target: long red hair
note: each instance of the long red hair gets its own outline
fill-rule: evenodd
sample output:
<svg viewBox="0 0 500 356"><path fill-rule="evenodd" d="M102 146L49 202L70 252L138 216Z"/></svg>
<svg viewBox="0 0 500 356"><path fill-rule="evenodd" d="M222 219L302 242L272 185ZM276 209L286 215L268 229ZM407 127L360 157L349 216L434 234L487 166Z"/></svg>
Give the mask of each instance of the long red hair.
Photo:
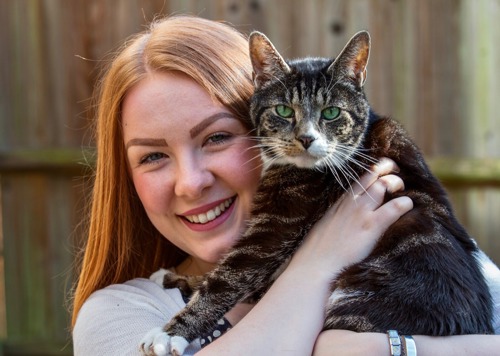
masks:
<svg viewBox="0 0 500 356"><path fill-rule="evenodd" d="M170 243L151 224L139 200L128 172L121 125L121 105L128 91L151 71L179 71L188 75L206 89L213 98L227 107L250 128L251 124L248 118L248 101L253 90L247 40L242 34L227 24L189 16L177 16L155 21L148 30L131 38L111 63L96 91L97 117L95 128L97 157L86 244L80 263L79 278L74 292L72 325L74 326L78 312L87 298L95 291L111 284L120 283L133 278L146 277L161 267L170 267L179 263L186 257L185 253Z"/></svg>

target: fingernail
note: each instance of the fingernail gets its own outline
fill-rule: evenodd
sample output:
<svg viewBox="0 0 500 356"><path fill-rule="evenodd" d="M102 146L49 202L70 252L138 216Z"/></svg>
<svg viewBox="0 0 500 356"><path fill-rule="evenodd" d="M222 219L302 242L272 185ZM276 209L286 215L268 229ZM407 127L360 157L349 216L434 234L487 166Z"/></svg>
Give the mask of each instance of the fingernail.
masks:
<svg viewBox="0 0 500 356"><path fill-rule="evenodd" d="M376 165L374 170L391 173L399 173L400 171L399 167L398 166L393 160L386 157L382 157Z"/></svg>
<svg viewBox="0 0 500 356"><path fill-rule="evenodd" d="M382 171L386 170L383 168L386 167L391 164L391 161L388 159L384 157L382 157L374 167L374 171Z"/></svg>

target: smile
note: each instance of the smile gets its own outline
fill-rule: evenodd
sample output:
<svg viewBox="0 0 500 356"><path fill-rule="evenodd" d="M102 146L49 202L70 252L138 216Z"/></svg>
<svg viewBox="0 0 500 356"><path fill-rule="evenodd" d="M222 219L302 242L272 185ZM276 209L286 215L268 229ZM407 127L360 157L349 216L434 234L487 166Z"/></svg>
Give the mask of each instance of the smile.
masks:
<svg viewBox="0 0 500 356"><path fill-rule="evenodd" d="M199 224L204 224L211 221L215 220L219 216L234 202L234 198L229 198L214 208L204 213L200 214L185 216L185 217L189 222Z"/></svg>

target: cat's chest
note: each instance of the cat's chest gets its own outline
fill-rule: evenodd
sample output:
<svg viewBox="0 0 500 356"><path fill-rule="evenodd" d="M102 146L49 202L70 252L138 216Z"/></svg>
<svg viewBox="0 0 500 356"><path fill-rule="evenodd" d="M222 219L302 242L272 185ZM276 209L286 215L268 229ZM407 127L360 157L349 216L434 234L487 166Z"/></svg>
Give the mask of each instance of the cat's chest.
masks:
<svg viewBox="0 0 500 356"><path fill-rule="evenodd" d="M257 196L268 201L269 204L290 205L299 206L303 209L312 211L325 210L335 202L342 193L331 172L308 169L298 168L292 165L271 167L264 173Z"/></svg>

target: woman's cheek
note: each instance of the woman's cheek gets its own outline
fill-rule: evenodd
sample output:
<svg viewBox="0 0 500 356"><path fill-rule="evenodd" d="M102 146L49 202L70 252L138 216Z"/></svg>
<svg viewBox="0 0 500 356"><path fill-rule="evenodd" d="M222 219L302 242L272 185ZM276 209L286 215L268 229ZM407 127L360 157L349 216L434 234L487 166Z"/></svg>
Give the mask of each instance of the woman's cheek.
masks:
<svg viewBox="0 0 500 356"><path fill-rule="evenodd" d="M133 176L133 180L136 191L144 207L147 211L162 212L167 205L169 199L168 188L169 183L167 179L163 179L159 173L155 172L150 172L146 173L139 173Z"/></svg>
<svg viewBox="0 0 500 356"><path fill-rule="evenodd" d="M260 179L262 171L262 162L260 158L260 150L257 149L247 144L243 151L242 158L241 160L242 164L240 170L245 176L248 184L252 185L256 188Z"/></svg>

